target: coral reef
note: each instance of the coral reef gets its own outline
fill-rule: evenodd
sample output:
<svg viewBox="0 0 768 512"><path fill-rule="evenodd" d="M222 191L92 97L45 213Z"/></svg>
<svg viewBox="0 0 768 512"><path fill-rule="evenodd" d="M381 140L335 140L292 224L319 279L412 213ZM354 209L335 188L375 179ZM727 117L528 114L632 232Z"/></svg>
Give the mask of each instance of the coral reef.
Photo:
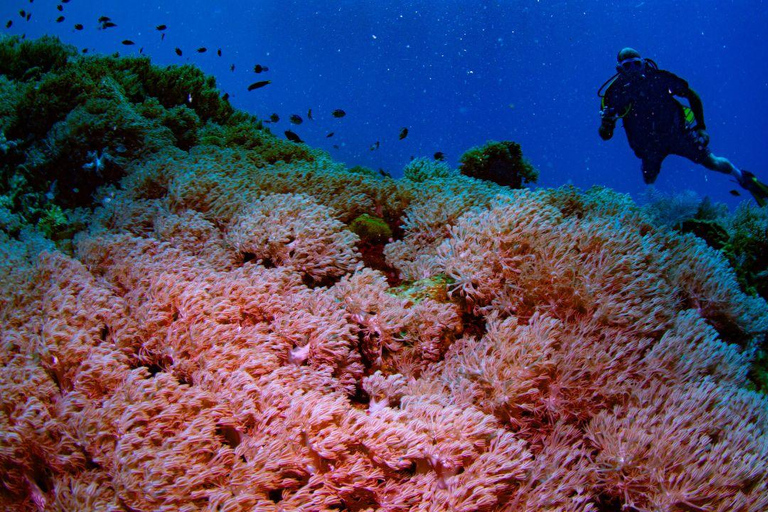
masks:
<svg viewBox="0 0 768 512"><path fill-rule="evenodd" d="M191 65L160 67L152 65L147 57L120 58L115 56L80 55L74 47L61 44L56 38L46 37L33 41L4 36L0 38L0 158L0 192L9 211L33 226L55 206L65 211L82 207L92 208L99 189L107 185L116 185L135 168L159 153L174 147L185 151L195 146L236 147L250 150L252 161L259 161L262 165L313 159L315 153L306 147L275 138L255 117L234 110L220 95L213 78ZM74 233L83 227L69 224L62 231Z"/></svg>
<svg viewBox="0 0 768 512"><path fill-rule="evenodd" d="M415 159L400 181L337 164L321 151L275 139L238 114L227 117L212 99L193 112L177 113L174 132L191 143L129 157L111 148L75 147L72 152L105 151L120 162L120 180L97 188L85 215L50 201L33 224L14 200L32 189L10 188L0 206L0 365L0 508L7 510L72 510L449 511L768 510L768 398L748 387L756 352L768 332L768 306L762 298L744 293L729 259L696 236L669 228L624 196L606 189L518 190L462 174L439 160ZM744 211L728 232L743 231L740 244L757 244L761 215ZM174 109L137 85L128 102L158 111ZM67 65L47 50L36 77ZM64 249L53 233L76 221L81 226ZM378 269L363 249L365 244L382 246ZM159 80L154 92L175 102L168 80ZM15 43L20 55L38 51L37 43ZM192 130L198 119L225 123Z"/></svg>
<svg viewBox="0 0 768 512"><path fill-rule="evenodd" d="M523 157L522 148L518 143L510 141L489 141L482 146L472 148L460 156L460 171L464 175L489 181L515 189L522 188L528 184L537 183L539 172Z"/></svg>

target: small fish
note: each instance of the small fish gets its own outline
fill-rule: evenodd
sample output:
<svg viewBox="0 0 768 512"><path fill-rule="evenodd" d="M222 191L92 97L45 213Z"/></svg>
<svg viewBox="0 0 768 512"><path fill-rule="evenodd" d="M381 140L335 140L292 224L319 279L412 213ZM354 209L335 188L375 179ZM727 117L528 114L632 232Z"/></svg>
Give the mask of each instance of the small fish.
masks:
<svg viewBox="0 0 768 512"><path fill-rule="evenodd" d="M5 28L9 28L11 27L13 23L12 20L8 20L5 26L7 27Z"/></svg>
<svg viewBox="0 0 768 512"><path fill-rule="evenodd" d="M326 138L328 138L333 137L335 132L329 132L326 136Z"/></svg>
<svg viewBox="0 0 768 512"><path fill-rule="evenodd" d="M205 47L201 47L196 49L197 53L203 53L207 52L207 48Z"/></svg>
<svg viewBox="0 0 768 512"><path fill-rule="evenodd" d="M127 39L122 41L122 44L128 46L135 45L135 42L131 40L127 40Z"/></svg>
<svg viewBox="0 0 768 512"><path fill-rule="evenodd" d="M261 81L250 84L247 89L249 91L253 91L253 90L261 88L271 83L272 82L268 80L266 81Z"/></svg>
<svg viewBox="0 0 768 512"><path fill-rule="evenodd" d="M439 152L435 152L434 155L433 154L435 160L442 161L445 159L445 156L443 152L437 151Z"/></svg>
<svg viewBox="0 0 768 512"><path fill-rule="evenodd" d="M227 101L228 101L229 97L230 97L229 93L224 93L223 97L222 95L222 100Z"/></svg>
<svg viewBox="0 0 768 512"><path fill-rule="evenodd" d="M311 107L308 111L307 116L309 120L313 120L312 114L312 110Z"/></svg>
<svg viewBox="0 0 768 512"><path fill-rule="evenodd" d="M21 18L25 18L27 14L25 10L21 9L23 10L19 10L19 14Z"/></svg>
<svg viewBox="0 0 768 512"><path fill-rule="evenodd" d="M220 58L222 55L222 51L220 47L218 50L217 48L217 54Z"/></svg>
<svg viewBox="0 0 768 512"><path fill-rule="evenodd" d="M732 189L731 191L730 189L730 194L734 196L741 196L741 194L738 190Z"/></svg>
<svg viewBox="0 0 768 512"><path fill-rule="evenodd" d="M61 0L61 3L64 4L69 3L70 0Z"/></svg>
<svg viewBox="0 0 768 512"><path fill-rule="evenodd" d="M143 54L143 48L142 46L139 50L139 54Z"/></svg>
<svg viewBox="0 0 768 512"><path fill-rule="evenodd" d="M269 70L269 68L261 65L259 64L258 64L254 66L254 72L258 74L259 73L265 72Z"/></svg>
<svg viewBox="0 0 768 512"><path fill-rule="evenodd" d="M346 114L347 113L343 110L341 109L337 109L332 112L332 116L337 118L341 118L345 116Z"/></svg>
<svg viewBox="0 0 768 512"><path fill-rule="evenodd" d="M408 134L408 129L409 128L405 127L401 129L399 136L399 140L402 140L406 138Z"/></svg>
<svg viewBox="0 0 768 512"><path fill-rule="evenodd" d="M165 32L164 31L161 35L161 41L164 41L165 36Z"/></svg>
<svg viewBox="0 0 768 512"><path fill-rule="evenodd" d="M74 27L74 29L79 31L83 30L83 25L81 24L75 24Z"/></svg>
<svg viewBox="0 0 768 512"><path fill-rule="evenodd" d="M30 11L29 13L27 13L26 17L26 21L30 21L32 14Z"/></svg>
<svg viewBox="0 0 768 512"><path fill-rule="evenodd" d="M336 144L334 144L333 147L335 149L340 149L340 146Z"/></svg>
<svg viewBox="0 0 768 512"><path fill-rule="evenodd" d="M373 151L379 149L380 145L380 141L376 141L375 143L371 145L370 150Z"/></svg>
<svg viewBox="0 0 768 512"><path fill-rule="evenodd" d="M158 25L154 28L158 31L164 31L167 29L167 25L163 24L159 25Z"/></svg>
<svg viewBox="0 0 768 512"><path fill-rule="evenodd" d="M60 23L64 21L65 19L65 17L63 16L59 16L56 20L57 23Z"/></svg>
<svg viewBox="0 0 768 512"><path fill-rule="evenodd" d="M290 122L294 124L298 125L303 123L303 119L298 115L294 114L290 116Z"/></svg>
<svg viewBox="0 0 768 512"><path fill-rule="evenodd" d="M106 21L101 25L101 29L105 30L111 28L117 27L118 26L114 23L110 21Z"/></svg>
<svg viewBox="0 0 768 512"><path fill-rule="evenodd" d="M287 130L284 132L287 139L293 142L298 143L303 143L303 140L295 133L290 130Z"/></svg>
<svg viewBox="0 0 768 512"><path fill-rule="evenodd" d="M106 16L102 16L98 18L98 22L101 23L107 22L112 20L108 17Z"/></svg>
<svg viewBox="0 0 768 512"><path fill-rule="evenodd" d="M390 173L381 168L378 169L379 174L383 177L390 178L392 177Z"/></svg>
<svg viewBox="0 0 768 512"><path fill-rule="evenodd" d="M230 71L233 72L235 71L235 64L231 64L230 67Z"/></svg>
<svg viewBox="0 0 768 512"><path fill-rule="evenodd" d="M280 121L280 118L278 114L277 113L273 113L272 115L271 113L270 120L271 122L275 123Z"/></svg>
<svg viewBox="0 0 768 512"><path fill-rule="evenodd" d="M175 52L178 56L182 56L183 54L181 49L177 47L176 49L175 47Z"/></svg>
<svg viewBox="0 0 768 512"><path fill-rule="evenodd" d="M84 48L81 50L83 54L87 54L89 50L87 49L89 48Z"/></svg>
<svg viewBox="0 0 768 512"><path fill-rule="evenodd" d="M62 10L63 12L63 7L60 3L58 6L57 4L57 10L61 12Z"/></svg>

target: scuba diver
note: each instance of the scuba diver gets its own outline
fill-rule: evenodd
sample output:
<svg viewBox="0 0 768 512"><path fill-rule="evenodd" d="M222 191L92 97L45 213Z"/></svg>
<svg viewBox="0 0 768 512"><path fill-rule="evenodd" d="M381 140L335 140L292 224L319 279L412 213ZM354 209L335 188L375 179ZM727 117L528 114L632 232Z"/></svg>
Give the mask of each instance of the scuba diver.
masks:
<svg viewBox="0 0 768 512"><path fill-rule="evenodd" d="M653 60L644 58L633 48L624 48L617 54L617 73L602 85L598 92L602 100L600 136L604 141L612 138L617 119L622 119L629 144L637 157L641 159L643 178L646 184L653 184L660 172L662 161L670 154L680 155L711 170L732 175L740 186L750 192L761 207L768 203L768 186L759 181L749 171L737 169L727 158L715 156L708 148L709 140L704 119L701 99L689 86L686 81L670 72L659 69ZM690 107L684 105L676 100L675 96L687 99Z"/></svg>

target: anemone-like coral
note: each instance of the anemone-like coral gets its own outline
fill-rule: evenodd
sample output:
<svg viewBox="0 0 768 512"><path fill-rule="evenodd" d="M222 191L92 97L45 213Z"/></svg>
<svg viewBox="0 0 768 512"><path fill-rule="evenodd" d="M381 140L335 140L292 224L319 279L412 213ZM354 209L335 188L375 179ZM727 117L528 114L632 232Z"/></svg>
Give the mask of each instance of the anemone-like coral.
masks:
<svg viewBox="0 0 768 512"><path fill-rule="evenodd" d="M768 398L748 388L755 351L768 331L768 304L743 292L727 258L695 236L659 226L626 196L603 189L516 190L463 175L441 162L412 161L401 181L349 169L307 146L289 158L290 147L267 136L248 148L228 141L225 128L200 132L217 141L184 149L177 146L126 162L120 187L103 188L67 254L11 211L12 194L6 195L0 244L0 508L10 510L342 510L435 511L768 510ZM351 227L376 217L392 229L383 245L384 269L373 269ZM759 243L760 214L743 212L744 243ZM68 212L51 209L39 227L50 230ZM215 120L222 112L210 105L195 116ZM141 88L121 87L132 106ZM159 101L144 104L155 113L170 108Z"/></svg>

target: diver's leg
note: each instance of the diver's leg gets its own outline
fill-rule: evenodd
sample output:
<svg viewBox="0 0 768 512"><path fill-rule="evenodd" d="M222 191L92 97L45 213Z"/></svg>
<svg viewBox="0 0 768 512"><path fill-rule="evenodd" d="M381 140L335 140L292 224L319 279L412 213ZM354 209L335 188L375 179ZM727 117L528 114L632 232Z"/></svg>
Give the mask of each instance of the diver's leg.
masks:
<svg viewBox="0 0 768 512"><path fill-rule="evenodd" d="M740 184L742 181L742 174L740 170L726 158L722 157L718 157L711 153L709 153L705 159L701 162L707 169L722 173L732 175Z"/></svg>
<svg viewBox="0 0 768 512"><path fill-rule="evenodd" d="M664 156L656 155L650 155L643 158L641 166L644 182L647 184L653 184L660 172L661 166Z"/></svg>

